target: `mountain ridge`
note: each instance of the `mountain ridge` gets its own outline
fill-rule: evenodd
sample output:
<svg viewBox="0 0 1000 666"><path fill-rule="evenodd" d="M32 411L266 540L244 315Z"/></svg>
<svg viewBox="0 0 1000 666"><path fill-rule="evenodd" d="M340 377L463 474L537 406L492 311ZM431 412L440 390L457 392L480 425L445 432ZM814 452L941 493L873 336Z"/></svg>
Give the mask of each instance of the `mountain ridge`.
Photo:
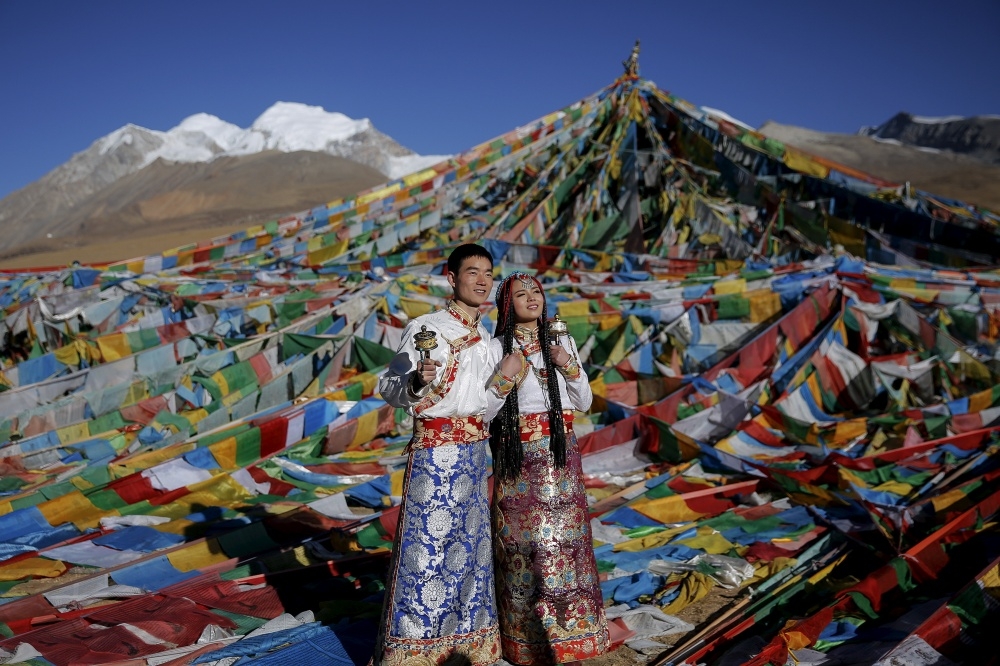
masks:
<svg viewBox="0 0 1000 666"><path fill-rule="evenodd" d="M906 145L934 150L944 150L977 158L991 164L1000 164L1000 116L982 115L967 117L953 116L937 118L914 115L907 112L899 112L881 125L861 128L858 133L880 141L896 142Z"/></svg>
<svg viewBox="0 0 1000 666"><path fill-rule="evenodd" d="M816 155L897 183L909 182L916 187L927 192L1000 211L1000 164L993 164L974 156L951 151L903 144L860 134L843 134L818 131L768 120L757 131L763 135Z"/></svg>
<svg viewBox="0 0 1000 666"><path fill-rule="evenodd" d="M30 266L31 257L53 257L56 263L79 254L82 261L106 261L122 257L113 252L140 254L162 250L217 233L226 233L357 192L447 158L416 155L376 129L370 121L295 103L277 102L245 129L206 113L190 115L169 131L155 131L130 123L102 137L39 180L0 201L0 266ZM990 139L974 144L967 122L963 133L954 129L963 121L995 121L1000 128L1000 116L931 119L899 113L887 122L852 134L829 133L768 121L757 132L801 149L894 182L908 182L925 191L1000 211L1000 165L973 153L990 150ZM929 141L935 137L971 148L965 152L934 146L910 145L906 141ZM931 127L935 132L918 136L904 126L906 118L910 125ZM722 112L703 106L702 111L750 128ZM120 242L134 236L141 250Z"/></svg>
<svg viewBox="0 0 1000 666"><path fill-rule="evenodd" d="M152 130L130 123L103 136L40 179L0 199L0 228L3 232L0 254L22 254L24 247L50 238L82 231L78 225L109 209L122 211L129 207L121 203L101 202L113 185L160 162L177 167L169 170L173 178L187 184L201 172L199 164L209 164L220 159L240 160L264 153L313 153L346 159L359 165L359 181L369 186L440 161L448 156L419 156L376 129L369 119L353 120L346 115L298 103L278 102L261 114L247 130L205 113L193 114L168 131ZM280 172L264 175L260 187L276 200L302 208L348 193L334 187L308 202L281 194L282 189L296 190L295 182L283 182ZM140 211L151 206L138 199L134 202ZM150 183L142 180L142 188L135 193L150 191ZM380 178L372 182L370 170L380 173ZM110 226L117 218L113 215L103 222ZM312 179L308 174L297 173L296 178ZM122 195L119 190L113 196L119 201ZM179 175L187 169L192 176Z"/></svg>
<svg viewBox="0 0 1000 666"><path fill-rule="evenodd" d="M321 202L369 188L385 181L384 173L342 157L303 151L291 153L267 151L248 156L226 157L206 163L180 164L158 160L145 169L122 178L103 189L100 196L91 197L71 209L43 235L17 245L0 249L0 267L30 266L33 254L57 252L60 258L41 262L79 259L83 261L107 261L121 257L111 251L105 252L101 246L132 237L139 249L130 250L134 254L163 250L185 243L180 239L185 232L190 239L196 240L265 222L293 211L307 209ZM151 236L170 238L165 244L150 241Z"/></svg>

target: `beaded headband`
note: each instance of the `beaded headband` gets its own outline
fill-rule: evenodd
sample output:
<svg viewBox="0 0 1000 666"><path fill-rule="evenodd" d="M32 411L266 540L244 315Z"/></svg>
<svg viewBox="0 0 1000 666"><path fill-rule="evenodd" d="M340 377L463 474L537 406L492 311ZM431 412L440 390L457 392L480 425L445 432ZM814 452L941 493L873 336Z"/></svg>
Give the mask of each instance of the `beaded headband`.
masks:
<svg viewBox="0 0 1000 666"><path fill-rule="evenodd" d="M515 271L504 278L500 283L497 290L497 294L503 289L505 284L509 281L516 280L520 281L522 287L526 289L530 288L539 284L534 277L524 272L519 271Z"/></svg>

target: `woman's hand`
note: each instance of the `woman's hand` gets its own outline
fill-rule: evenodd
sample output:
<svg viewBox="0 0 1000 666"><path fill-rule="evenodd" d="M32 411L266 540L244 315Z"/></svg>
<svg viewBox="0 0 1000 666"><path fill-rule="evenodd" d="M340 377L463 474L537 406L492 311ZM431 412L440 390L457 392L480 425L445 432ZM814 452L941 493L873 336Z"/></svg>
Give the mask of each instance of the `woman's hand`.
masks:
<svg viewBox="0 0 1000 666"><path fill-rule="evenodd" d="M559 367L565 367L570 361L571 357L568 351L561 345L557 343L555 343L550 346L550 356L553 364Z"/></svg>
<svg viewBox="0 0 1000 666"><path fill-rule="evenodd" d="M441 366L442 362L432 359L421 359L417 364L414 381L418 389L429 384L435 379L437 368Z"/></svg>
<svg viewBox="0 0 1000 666"><path fill-rule="evenodd" d="M503 357L499 367L501 373L504 377L511 378L515 378L522 370L524 366L523 356L518 352L513 352Z"/></svg>

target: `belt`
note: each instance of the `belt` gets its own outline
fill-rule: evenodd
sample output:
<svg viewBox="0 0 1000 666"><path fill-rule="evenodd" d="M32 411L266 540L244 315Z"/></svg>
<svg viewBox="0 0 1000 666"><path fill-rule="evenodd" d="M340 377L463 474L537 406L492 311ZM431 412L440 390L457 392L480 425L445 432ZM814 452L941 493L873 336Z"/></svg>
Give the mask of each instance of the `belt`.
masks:
<svg viewBox="0 0 1000 666"><path fill-rule="evenodd" d="M414 424L413 437L408 448L413 449L431 448L446 445L467 444L485 440L490 436L485 426L481 415L465 417L442 417L426 419L416 418Z"/></svg>
<svg viewBox="0 0 1000 666"><path fill-rule="evenodd" d="M548 412L541 412L541 413L522 415L520 417L520 429L522 441L533 441L550 435L550 421ZM574 413L569 410L563 410L564 431L567 433L572 433L572 425L574 418Z"/></svg>

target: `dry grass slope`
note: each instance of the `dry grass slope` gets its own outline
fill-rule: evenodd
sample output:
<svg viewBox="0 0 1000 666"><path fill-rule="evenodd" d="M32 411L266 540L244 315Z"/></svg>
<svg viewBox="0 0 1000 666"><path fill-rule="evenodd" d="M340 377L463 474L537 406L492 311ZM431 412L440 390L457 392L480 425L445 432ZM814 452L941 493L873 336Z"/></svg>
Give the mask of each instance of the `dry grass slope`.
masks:
<svg viewBox="0 0 1000 666"><path fill-rule="evenodd" d="M917 188L943 196L958 199L1000 212L1000 166L987 163L978 159L949 152L931 152L908 146L880 142L865 136L819 132L794 126L768 122L759 129L762 134L806 151L888 180L901 183L908 181Z"/></svg>
<svg viewBox="0 0 1000 666"><path fill-rule="evenodd" d="M340 157L308 152L287 153L268 152L242 157L222 158L208 164L178 164L158 162L111 185L67 213L52 230L53 238L40 238L21 245L0 250L0 268L65 265L75 260L85 263L99 263L141 256L244 229L295 211L304 210L385 182L387 176L371 168Z"/></svg>

